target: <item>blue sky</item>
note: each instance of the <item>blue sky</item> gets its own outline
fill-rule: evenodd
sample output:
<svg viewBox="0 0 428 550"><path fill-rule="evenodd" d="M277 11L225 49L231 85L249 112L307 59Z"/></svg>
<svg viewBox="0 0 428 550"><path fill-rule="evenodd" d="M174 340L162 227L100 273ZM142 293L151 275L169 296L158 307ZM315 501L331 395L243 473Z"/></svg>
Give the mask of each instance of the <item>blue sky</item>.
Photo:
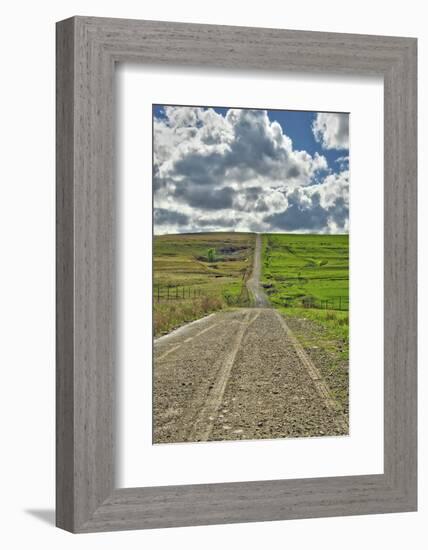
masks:
<svg viewBox="0 0 428 550"><path fill-rule="evenodd" d="M339 233L348 232L349 159L349 114L280 110L240 109L155 105L153 109L155 233L172 232L242 230L266 232L292 232Z"/></svg>
<svg viewBox="0 0 428 550"><path fill-rule="evenodd" d="M339 167L335 161L340 158L348 154L348 149L332 150L324 149L319 142L317 142L311 129L313 123L317 115L316 112L268 110L268 115L270 120L276 120L281 126L284 132L292 139L294 147L299 150L305 150L312 155L316 152L326 157L329 167L334 171L339 172Z"/></svg>

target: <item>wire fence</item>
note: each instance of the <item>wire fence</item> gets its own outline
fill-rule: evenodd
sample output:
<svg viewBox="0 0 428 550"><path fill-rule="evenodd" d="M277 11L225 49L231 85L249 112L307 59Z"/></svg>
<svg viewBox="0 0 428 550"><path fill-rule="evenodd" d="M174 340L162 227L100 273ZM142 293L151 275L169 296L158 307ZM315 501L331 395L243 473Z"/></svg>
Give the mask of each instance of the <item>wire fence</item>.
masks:
<svg viewBox="0 0 428 550"><path fill-rule="evenodd" d="M212 289L202 288L197 285L179 285L173 284L167 285L163 284L153 284L153 298L154 302L177 301L194 299L205 296L219 296L224 292L224 288L216 289ZM247 269L242 273L241 282L241 286L239 294L234 297L233 301L234 305L249 305L250 299L246 283L251 273L251 269ZM224 295L226 302L229 302L230 296Z"/></svg>
<svg viewBox="0 0 428 550"><path fill-rule="evenodd" d="M206 294L206 292L203 293L201 288L189 286L163 285L155 285L153 288L153 297L156 302L176 300L185 300L194 299L202 296Z"/></svg>
<svg viewBox="0 0 428 550"><path fill-rule="evenodd" d="M296 307L320 309L324 309L344 311L348 311L349 307L349 298L346 296L334 296L327 299L320 299L313 297L301 297L297 298L291 297L287 297L283 299L285 307Z"/></svg>
<svg viewBox="0 0 428 550"><path fill-rule="evenodd" d="M158 284L153 286L153 300L158 303L162 302L190 300L213 294L206 289L203 289L197 286L163 285ZM303 297L282 297L282 305L288 307L309 308L331 310L348 311L349 307L349 298L346 296L334 296L327 299L320 299L310 296ZM248 305L250 299L248 294L248 290L245 283L247 277L244 275L242 282L241 293L235 297L234 301L235 305Z"/></svg>

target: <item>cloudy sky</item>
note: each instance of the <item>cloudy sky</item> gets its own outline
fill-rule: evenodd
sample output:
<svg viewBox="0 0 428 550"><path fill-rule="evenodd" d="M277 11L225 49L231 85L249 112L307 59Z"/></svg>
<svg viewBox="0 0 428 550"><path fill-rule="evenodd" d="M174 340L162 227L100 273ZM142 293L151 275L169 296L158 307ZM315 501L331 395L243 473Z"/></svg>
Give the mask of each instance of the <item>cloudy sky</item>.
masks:
<svg viewBox="0 0 428 550"><path fill-rule="evenodd" d="M345 114L268 110L237 109L154 105L153 109L154 155L153 178L154 200L154 234L212 231L291 232L298 233L348 233L349 201L349 115Z"/></svg>

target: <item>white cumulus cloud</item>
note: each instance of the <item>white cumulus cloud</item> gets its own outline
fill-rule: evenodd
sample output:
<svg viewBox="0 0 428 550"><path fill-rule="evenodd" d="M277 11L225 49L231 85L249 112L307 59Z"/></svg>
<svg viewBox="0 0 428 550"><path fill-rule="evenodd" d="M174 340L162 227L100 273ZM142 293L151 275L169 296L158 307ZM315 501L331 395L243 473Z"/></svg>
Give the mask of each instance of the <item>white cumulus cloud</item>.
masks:
<svg viewBox="0 0 428 550"><path fill-rule="evenodd" d="M349 148L349 114L343 113L317 113L316 117L313 123L312 129L316 140L326 149L333 149L340 150Z"/></svg>

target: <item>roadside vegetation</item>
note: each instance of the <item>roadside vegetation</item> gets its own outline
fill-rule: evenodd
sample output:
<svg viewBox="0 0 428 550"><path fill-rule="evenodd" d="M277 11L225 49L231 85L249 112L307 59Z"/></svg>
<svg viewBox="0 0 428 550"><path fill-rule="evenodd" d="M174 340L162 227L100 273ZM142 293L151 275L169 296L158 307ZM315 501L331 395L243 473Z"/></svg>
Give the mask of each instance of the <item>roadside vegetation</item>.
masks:
<svg viewBox="0 0 428 550"><path fill-rule="evenodd" d="M154 237L153 275L153 302L154 330L156 336L166 333L188 322L218 310L235 306L250 305L250 299L245 283L251 272L255 238L254 234L246 233L199 233L195 234L173 234Z"/></svg>
<svg viewBox="0 0 428 550"><path fill-rule="evenodd" d="M263 236L262 245L262 284L271 304L283 314L290 327L320 370L329 385L335 399L339 402L346 413L348 409L349 316L349 247L347 235L316 235L268 234Z"/></svg>

